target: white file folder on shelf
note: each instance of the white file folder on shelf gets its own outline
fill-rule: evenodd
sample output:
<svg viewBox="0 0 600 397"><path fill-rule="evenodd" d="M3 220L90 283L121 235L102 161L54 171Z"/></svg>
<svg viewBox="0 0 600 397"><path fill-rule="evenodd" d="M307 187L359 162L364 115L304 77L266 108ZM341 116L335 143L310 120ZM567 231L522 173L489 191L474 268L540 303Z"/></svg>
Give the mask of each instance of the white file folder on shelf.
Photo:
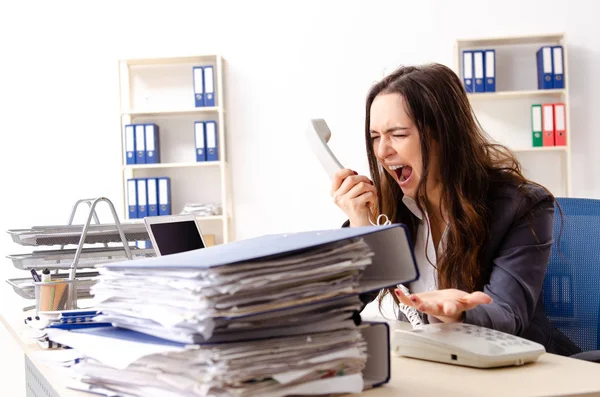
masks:
<svg viewBox="0 0 600 397"><path fill-rule="evenodd" d="M129 179L127 180L128 208L128 219L134 219L138 218L137 199L137 184L135 179Z"/></svg>
<svg viewBox="0 0 600 397"><path fill-rule="evenodd" d="M137 156L136 157L136 164L146 164L146 157L145 134L145 129L143 124L135 124L135 143Z"/></svg>
<svg viewBox="0 0 600 397"><path fill-rule="evenodd" d="M135 135L135 130L133 125L125 125L125 139L126 161L127 166L131 164L136 164L136 158Z"/></svg>
<svg viewBox="0 0 600 397"><path fill-rule="evenodd" d="M215 106L216 102L215 96L214 73L214 66L204 66L204 78L205 100L205 106Z"/></svg>

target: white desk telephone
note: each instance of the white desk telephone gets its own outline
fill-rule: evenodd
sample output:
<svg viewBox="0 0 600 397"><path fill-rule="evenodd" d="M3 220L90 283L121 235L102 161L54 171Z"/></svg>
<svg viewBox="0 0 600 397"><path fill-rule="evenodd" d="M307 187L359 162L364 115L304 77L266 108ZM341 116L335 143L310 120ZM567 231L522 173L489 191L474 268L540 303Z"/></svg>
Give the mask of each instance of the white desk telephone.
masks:
<svg viewBox="0 0 600 397"><path fill-rule="evenodd" d="M536 361L541 354L545 352L545 348L540 344L512 335L491 329L463 323L449 323L447 324L426 324L410 330L396 329L392 335L392 351L394 355L465 366L481 368L491 368L518 365Z"/></svg>

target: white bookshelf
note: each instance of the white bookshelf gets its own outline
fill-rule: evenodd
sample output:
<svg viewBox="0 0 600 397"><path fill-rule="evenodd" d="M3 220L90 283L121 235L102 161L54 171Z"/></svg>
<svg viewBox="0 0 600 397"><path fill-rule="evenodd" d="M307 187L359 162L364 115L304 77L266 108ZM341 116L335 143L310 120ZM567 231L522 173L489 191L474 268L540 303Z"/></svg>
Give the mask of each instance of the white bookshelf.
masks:
<svg viewBox="0 0 600 397"><path fill-rule="evenodd" d="M525 176L549 188L555 196L571 197L572 193L571 142L573 135L570 126L569 88L568 47L564 33L501 37L460 39L455 42L454 59L455 72L462 78L462 51L467 50L496 49L496 92L469 93L468 96L475 113L484 130L497 142L505 145L515 153L522 165ZM565 103L566 129L566 146L553 146L533 147L531 127L531 104L558 103ZM565 89L537 89L536 51L543 45L561 45L563 48Z"/></svg>
<svg viewBox="0 0 600 397"><path fill-rule="evenodd" d="M225 117L224 76L223 58L217 54L165 58L125 59L119 61L120 109L120 134L122 150L121 162L122 176L123 220L127 213L127 179L134 178L169 177L171 181L171 214L179 214L187 203L208 203L220 205L222 214L197 217L203 234L214 234L216 243L227 243L235 239L232 228L233 212L230 168L227 163L227 147ZM125 164L125 152L124 125L139 123L153 123L158 125L161 162L154 164ZM194 121L216 120L218 136L218 161L196 162L194 131ZM213 65L216 106L208 107L195 107L193 87L193 66Z"/></svg>

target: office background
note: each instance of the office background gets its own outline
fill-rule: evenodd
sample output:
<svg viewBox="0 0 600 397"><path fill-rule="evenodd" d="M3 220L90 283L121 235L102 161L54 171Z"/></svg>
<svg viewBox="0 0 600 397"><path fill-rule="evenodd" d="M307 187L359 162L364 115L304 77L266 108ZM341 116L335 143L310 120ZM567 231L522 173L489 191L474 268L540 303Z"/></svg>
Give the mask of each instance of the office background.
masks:
<svg viewBox="0 0 600 397"><path fill-rule="evenodd" d="M330 1L296 1L111 1L97 2L57 1L11 2L0 6L0 36L3 40L0 82L2 143L0 150L2 180L0 230L66 222L74 201L81 198L107 196L122 208L118 75L118 58L219 54L226 58L225 78L228 160L231 165L235 220L233 224L236 240L276 232L336 227L345 219L329 198L329 180L305 143L304 128L309 117L325 117L333 132L332 148L342 163L360 173L368 173L364 152L363 131L365 95L371 84L401 64L416 64L434 61L453 66L455 39L460 38L566 32L569 55L573 196L600 198L600 122L598 118L600 77L600 29L590 1L526 0L482 1ZM22 386L22 361L16 365L3 357L0 369L19 391ZM0 348L9 356L22 360L3 329L0 333ZM8 235L0 239L1 255L17 253ZM2 281L19 272L5 259L0 270ZM5 286L1 287L3 307L13 301L14 293Z"/></svg>

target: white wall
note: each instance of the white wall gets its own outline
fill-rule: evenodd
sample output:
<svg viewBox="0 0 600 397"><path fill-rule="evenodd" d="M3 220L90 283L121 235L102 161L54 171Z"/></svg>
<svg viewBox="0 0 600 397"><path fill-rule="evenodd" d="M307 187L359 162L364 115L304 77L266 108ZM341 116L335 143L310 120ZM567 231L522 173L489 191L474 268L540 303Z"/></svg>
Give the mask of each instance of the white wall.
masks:
<svg viewBox="0 0 600 397"><path fill-rule="evenodd" d="M367 170L363 144L364 98L371 84L399 65L436 61L451 65L455 38L558 32L568 33L572 126L574 195L600 198L599 122L595 117L600 101L595 92L600 86L600 29L590 1L531 0L473 1L424 0L420 1L299 1L172 1L156 2L140 1L68 2L4 2L0 9L1 58L0 62L1 190L0 230L66 222L74 200L85 197L108 196L121 209L117 62L119 58L221 53L227 62L226 77L229 159L232 165L237 239L284 231L338 227L345 218L329 199L329 180L305 145L303 130L308 117L326 117L333 131L332 149L346 166L364 174ZM7 234L0 238L0 254L5 255L20 251ZM1 279L23 275L1 259ZM3 285L1 289L10 302L15 295Z"/></svg>

